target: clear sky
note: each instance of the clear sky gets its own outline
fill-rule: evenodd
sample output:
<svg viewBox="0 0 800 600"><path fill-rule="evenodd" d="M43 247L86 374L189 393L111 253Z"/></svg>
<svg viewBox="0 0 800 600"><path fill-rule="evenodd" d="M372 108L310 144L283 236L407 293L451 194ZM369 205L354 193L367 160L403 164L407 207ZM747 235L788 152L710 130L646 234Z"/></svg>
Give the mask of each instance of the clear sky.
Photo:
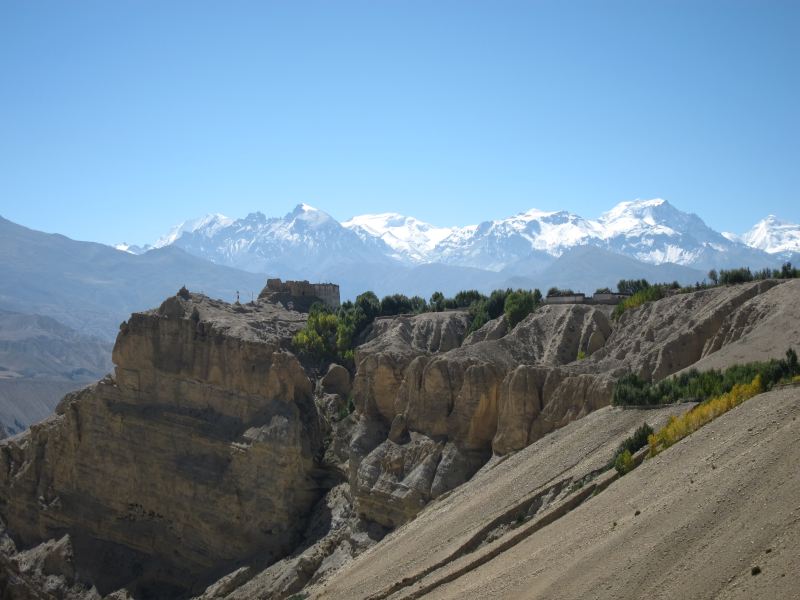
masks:
<svg viewBox="0 0 800 600"><path fill-rule="evenodd" d="M236 217L255 211L281 216L303 201L343 219L366 212L397 211L442 225L460 225L507 216L528 208L565 209L592 218L624 199L664 197L680 209L696 212L716 229L742 232L769 212L798 223L800 213L800 2L669 0L554 2L396 0L366 1L72 1L4 0L0 5L0 215L30 227L107 243L152 241L177 222L213 211Z"/></svg>

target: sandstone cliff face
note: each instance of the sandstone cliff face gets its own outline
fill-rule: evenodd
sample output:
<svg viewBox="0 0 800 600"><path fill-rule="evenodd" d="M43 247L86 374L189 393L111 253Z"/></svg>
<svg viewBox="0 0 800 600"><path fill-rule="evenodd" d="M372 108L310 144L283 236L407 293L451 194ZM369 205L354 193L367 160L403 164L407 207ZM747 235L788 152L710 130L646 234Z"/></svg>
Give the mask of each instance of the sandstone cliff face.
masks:
<svg viewBox="0 0 800 600"><path fill-rule="evenodd" d="M611 381L587 375L571 376L555 367L574 361L579 352L601 344L612 333L606 314L590 306L544 306L505 336L499 336L497 322L462 346L439 352L419 352L432 347L409 335L399 336L391 328L379 333L371 342L360 348L356 387L364 421L351 444L350 481L359 515L392 528L410 519L431 500L465 482L493 454L519 450L548 432L610 401ZM456 319L455 313L440 313L439 320ZM413 327L415 316L406 327ZM518 371L528 364L529 371Z"/></svg>
<svg viewBox="0 0 800 600"><path fill-rule="evenodd" d="M786 299L770 302L762 302L776 287L782 290L799 289L797 281L768 280L739 285L720 287L687 294L680 294L649 303L637 309L623 314L606 344L585 366L595 371L599 369L619 372L632 371L647 379L659 380L689 366L731 344L747 333L765 325L773 313L790 302ZM786 348L777 348L775 356L781 356ZM784 326L792 327L791 320L786 320ZM773 325L774 333L779 334L778 328Z"/></svg>
<svg viewBox="0 0 800 600"><path fill-rule="evenodd" d="M356 376L336 364L314 383L291 352L290 337L304 325L306 316L267 304L232 306L195 295L170 298L157 310L135 315L121 328L114 354L115 375L64 399L54 417L34 427L28 434L0 442L0 514L22 550L0 565L0 585L9 573L24 583L20 598L48 578L42 556L66 556L61 597L92 598L110 592L125 584L136 598L202 593L204 598L285 598L328 576L382 538L387 531L413 519L431 501L445 497L482 468L609 403L615 378L629 371L657 379L722 354L743 340L780 339L779 356L798 330L794 300L800 283L761 282L670 297L626 313L618 322L608 320L609 308L580 305L543 306L510 331L501 317L467 337L468 315L460 311L377 319L356 353Z"/></svg>
<svg viewBox="0 0 800 600"><path fill-rule="evenodd" d="M152 586L178 593L227 570L225 566L257 554L278 559L294 546L303 527L302 518L321 495L313 461L321 443L310 382L295 357L283 348L292 333L304 325L304 316L267 305L259 307L231 306L196 296L168 299L159 310L134 315L121 329L114 353L116 373L93 386L64 398L54 417L31 428L30 434L4 441L0 447L0 512L14 536L25 546L70 533L81 568L104 594L132 581L144 595Z"/></svg>

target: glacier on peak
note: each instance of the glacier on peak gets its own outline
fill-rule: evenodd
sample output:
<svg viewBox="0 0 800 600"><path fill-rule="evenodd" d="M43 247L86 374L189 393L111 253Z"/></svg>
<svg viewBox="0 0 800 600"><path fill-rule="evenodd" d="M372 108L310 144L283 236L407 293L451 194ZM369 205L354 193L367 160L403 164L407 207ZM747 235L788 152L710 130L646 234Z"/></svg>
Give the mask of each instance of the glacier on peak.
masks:
<svg viewBox="0 0 800 600"><path fill-rule="evenodd" d="M770 254L783 254L800 253L800 225L782 220L770 214L753 226L750 230L739 237L747 245L764 251Z"/></svg>

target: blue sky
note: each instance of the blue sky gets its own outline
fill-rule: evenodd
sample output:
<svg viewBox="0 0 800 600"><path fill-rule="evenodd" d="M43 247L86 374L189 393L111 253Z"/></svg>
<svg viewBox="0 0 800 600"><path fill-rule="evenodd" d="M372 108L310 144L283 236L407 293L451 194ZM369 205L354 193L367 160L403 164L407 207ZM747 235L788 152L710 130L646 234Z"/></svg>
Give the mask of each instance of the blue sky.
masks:
<svg viewBox="0 0 800 600"><path fill-rule="evenodd" d="M623 199L665 197L679 208L697 213L716 229L741 232L768 213L800 222L800 2L747 1L515 2L508 1L222 2L99 1L51 2L5 0L0 5L0 214L26 226L102 242L151 242L178 221L215 211L239 217L255 210L281 216L301 201L318 206L340 219L367 212L397 211L443 225L461 225L506 216L532 207L569 210L593 218Z"/></svg>

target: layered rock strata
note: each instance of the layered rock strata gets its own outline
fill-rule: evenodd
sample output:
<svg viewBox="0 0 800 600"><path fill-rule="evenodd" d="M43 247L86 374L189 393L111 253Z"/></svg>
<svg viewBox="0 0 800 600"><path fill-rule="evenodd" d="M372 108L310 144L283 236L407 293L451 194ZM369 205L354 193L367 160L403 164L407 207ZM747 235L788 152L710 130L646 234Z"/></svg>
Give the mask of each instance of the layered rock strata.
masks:
<svg viewBox="0 0 800 600"><path fill-rule="evenodd" d="M0 449L0 511L15 539L25 547L70 533L79 568L105 593L134 581L133 589L144 595L156 588L160 597L189 592L197 582L210 581L236 562L256 555L276 561L295 546L304 527L303 518L321 495L315 458L321 444L310 379L286 346L292 334L304 325L305 316L270 305L255 306L225 305L198 295L169 298L158 310L136 314L122 325L114 351L115 375L64 399L53 417L33 427L29 434L4 441Z"/></svg>
<svg viewBox="0 0 800 600"><path fill-rule="evenodd" d="M359 348L355 387L362 417L350 444L350 481L359 515L392 528L412 518L427 503L464 482L493 454L519 450L551 430L610 402L611 381L601 377L570 373L557 367L575 361L581 350L600 348L612 331L605 312L586 305L544 306L504 337L497 335L498 323L487 324L487 332L473 333L469 344L464 344L463 313L453 312L412 317L377 329L372 339Z"/></svg>

